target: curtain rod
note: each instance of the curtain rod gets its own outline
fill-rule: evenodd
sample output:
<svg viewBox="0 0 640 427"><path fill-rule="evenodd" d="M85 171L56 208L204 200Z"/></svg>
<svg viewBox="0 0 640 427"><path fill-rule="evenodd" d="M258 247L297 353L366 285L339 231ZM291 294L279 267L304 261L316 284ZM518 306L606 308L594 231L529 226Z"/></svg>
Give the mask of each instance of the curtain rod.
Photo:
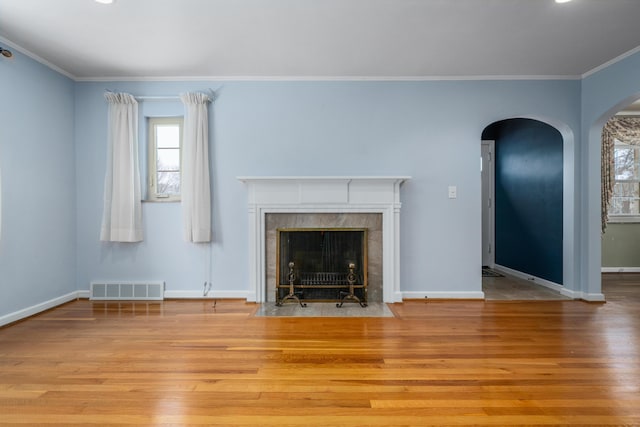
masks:
<svg viewBox="0 0 640 427"><path fill-rule="evenodd" d="M149 96L139 95L141 96L133 95L136 100L145 101L156 101L175 100L179 100L181 96L175 95L169 95ZM205 91L201 91L201 93L206 93L209 97L212 102L216 97L216 92L210 88ZM104 89L108 92L115 93L117 92L109 89Z"/></svg>
<svg viewBox="0 0 640 427"><path fill-rule="evenodd" d="M138 100L159 101L166 100L177 100L181 97L173 95L175 96L134 96L135 99Z"/></svg>

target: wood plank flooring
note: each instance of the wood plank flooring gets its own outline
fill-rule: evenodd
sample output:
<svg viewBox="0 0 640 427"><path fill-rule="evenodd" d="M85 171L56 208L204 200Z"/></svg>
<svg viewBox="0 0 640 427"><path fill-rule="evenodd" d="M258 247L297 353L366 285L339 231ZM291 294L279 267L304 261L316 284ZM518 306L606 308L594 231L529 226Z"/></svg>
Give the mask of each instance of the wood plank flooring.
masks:
<svg viewBox="0 0 640 427"><path fill-rule="evenodd" d="M26 320L0 329L0 425L179 425L280 426L571 425L640 425L640 281L609 279L612 298L605 304L570 301L493 302L473 301L409 301L391 306L396 318L274 318L253 316L257 306L239 301L179 301L152 303L115 303L76 301Z"/></svg>

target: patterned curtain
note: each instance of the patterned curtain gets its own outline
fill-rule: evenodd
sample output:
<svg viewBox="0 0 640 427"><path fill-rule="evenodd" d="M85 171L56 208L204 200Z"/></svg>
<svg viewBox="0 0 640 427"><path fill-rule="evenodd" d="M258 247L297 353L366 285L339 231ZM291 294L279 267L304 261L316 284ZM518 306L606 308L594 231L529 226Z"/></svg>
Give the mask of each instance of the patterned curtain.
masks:
<svg viewBox="0 0 640 427"><path fill-rule="evenodd" d="M627 144L640 145L640 117L612 117L605 125L602 132L602 159L601 166L602 188L601 195L602 217L602 234L605 232L608 220L608 211L613 193L613 189L615 182L615 166L614 151L615 139Z"/></svg>

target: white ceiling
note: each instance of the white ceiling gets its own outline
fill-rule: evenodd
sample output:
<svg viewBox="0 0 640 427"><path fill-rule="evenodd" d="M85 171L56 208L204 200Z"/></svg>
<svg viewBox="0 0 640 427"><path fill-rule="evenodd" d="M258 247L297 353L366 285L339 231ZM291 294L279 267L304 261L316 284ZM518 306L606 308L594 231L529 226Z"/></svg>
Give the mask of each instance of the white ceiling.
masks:
<svg viewBox="0 0 640 427"><path fill-rule="evenodd" d="M552 0L117 0L111 5L98 4L93 0L0 0L0 43L25 50L60 68L78 80L161 78L422 78L488 76L567 77L580 76L640 46L640 0L575 0L571 3L557 4Z"/></svg>

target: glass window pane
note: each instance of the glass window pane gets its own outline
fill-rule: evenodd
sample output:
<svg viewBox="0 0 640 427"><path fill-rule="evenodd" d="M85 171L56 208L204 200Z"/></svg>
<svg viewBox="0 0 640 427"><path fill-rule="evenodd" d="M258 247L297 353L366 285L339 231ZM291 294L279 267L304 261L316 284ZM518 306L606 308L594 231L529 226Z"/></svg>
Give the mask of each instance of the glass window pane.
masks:
<svg viewBox="0 0 640 427"><path fill-rule="evenodd" d="M180 193L180 172L158 172L157 177L157 194L163 194L174 195Z"/></svg>
<svg viewBox="0 0 640 427"><path fill-rule="evenodd" d="M622 214L620 202L618 198L613 197L610 204L609 209L609 215L620 215Z"/></svg>
<svg viewBox="0 0 640 427"><path fill-rule="evenodd" d="M631 198L612 198L609 213L613 215L638 215L640 212L640 200Z"/></svg>
<svg viewBox="0 0 640 427"><path fill-rule="evenodd" d="M181 188L181 157L182 117L148 117L148 131L149 141L148 164L149 178L147 182L149 199L162 201L175 200L179 199Z"/></svg>
<svg viewBox="0 0 640 427"><path fill-rule="evenodd" d="M180 149L157 149L157 171L178 171L180 168Z"/></svg>
<svg viewBox="0 0 640 427"><path fill-rule="evenodd" d="M180 127L177 125L156 125L156 140L157 148L178 148L180 139Z"/></svg>
<svg viewBox="0 0 640 427"><path fill-rule="evenodd" d="M615 179L620 180L633 179L635 175L635 151L633 148L615 147L614 153L615 161Z"/></svg>
<svg viewBox="0 0 640 427"><path fill-rule="evenodd" d="M615 179L627 180L628 179L638 179L638 147L620 146L616 146L614 151L615 173Z"/></svg>
<svg viewBox="0 0 640 427"><path fill-rule="evenodd" d="M640 213L640 183L636 182L616 182L614 185L613 195L609 209L609 213L613 215L636 215Z"/></svg>
<svg viewBox="0 0 640 427"><path fill-rule="evenodd" d="M640 197L640 190L638 182L617 182L614 186L614 190L613 194L617 197L629 197L636 198Z"/></svg>

